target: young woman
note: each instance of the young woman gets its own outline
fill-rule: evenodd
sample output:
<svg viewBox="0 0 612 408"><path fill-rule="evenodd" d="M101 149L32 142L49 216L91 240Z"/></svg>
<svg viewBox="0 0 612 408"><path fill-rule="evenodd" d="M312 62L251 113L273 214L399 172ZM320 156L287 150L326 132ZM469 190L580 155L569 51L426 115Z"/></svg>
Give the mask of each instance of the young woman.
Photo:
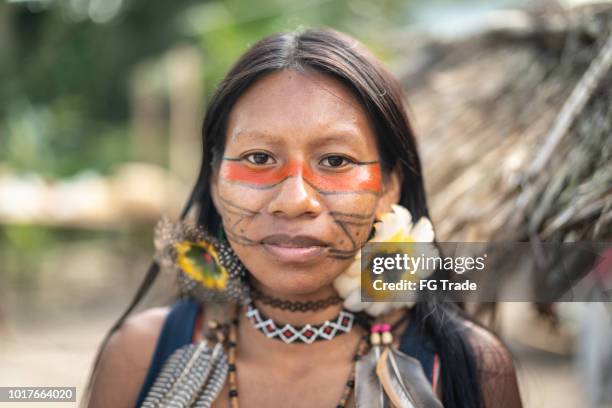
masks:
<svg viewBox="0 0 612 408"><path fill-rule="evenodd" d="M203 164L182 218L194 207L201 233L189 244L189 232L177 234L173 242L170 261L159 254L129 309L119 320L103 346L91 384L90 407L164 406L162 393L172 393L172 369L197 382L206 370L219 374L186 398L185 407L207 399L212 407L291 407L382 406L380 398L402 406L476 407L521 407L512 359L497 337L468 319L451 303L418 302L412 306L368 308L341 290L339 280L352 267L361 247L378 232L372 225L402 212L415 221L429 217L417 146L405 112L400 85L378 61L354 39L332 30L311 30L307 32L271 35L254 45L239 59L211 99L203 126ZM193 297L168 307L149 310L127 317L157 276L160 263L182 272L183 286ZM188 256L202 252L206 259L217 262L218 275L197 279L196 262ZM399 398L379 362L392 354L397 358L387 367L392 374L399 363ZM216 289L231 287L233 302L209 304L205 299ZM171 354L182 347L193 363L167 363ZM218 339L219 348L196 351L194 344L203 344L204 336ZM199 351L206 355L201 373L194 368ZM235 274L228 265L227 258L240 264ZM370 375L375 388L369 388L366 376ZM419 222L414 228L428 229Z"/></svg>

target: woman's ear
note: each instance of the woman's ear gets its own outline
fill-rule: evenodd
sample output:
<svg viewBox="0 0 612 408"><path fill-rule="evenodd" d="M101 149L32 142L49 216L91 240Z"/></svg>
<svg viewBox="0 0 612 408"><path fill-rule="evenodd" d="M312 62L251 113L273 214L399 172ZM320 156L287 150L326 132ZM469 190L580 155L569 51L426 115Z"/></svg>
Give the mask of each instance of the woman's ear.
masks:
<svg viewBox="0 0 612 408"><path fill-rule="evenodd" d="M383 214L392 210L391 205L399 202L401 194L401 190L403 179L403 175L401 167L398 162L386 177L383 178L383 191L380 197L375 214L378 220Z"/></svg>

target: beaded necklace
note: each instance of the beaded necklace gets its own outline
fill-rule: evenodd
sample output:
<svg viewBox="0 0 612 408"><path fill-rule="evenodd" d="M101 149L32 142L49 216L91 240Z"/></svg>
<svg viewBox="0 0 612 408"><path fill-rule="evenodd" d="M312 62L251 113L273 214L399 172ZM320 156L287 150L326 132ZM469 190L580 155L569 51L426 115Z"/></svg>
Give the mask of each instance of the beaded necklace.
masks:
<svg viewBox="0 0 612 408"><path fill-rule="evenodd" d="M233 318L229 327L228 344L228 373L230 408L239 408L237 381L236 354L237 336L238 318ZM345 384L342 395L339 402L335 408L344 408L355 385L355 365L353 363L349 377ZM356 352L353 357L354 363L360 360L366 350L369 336L366 333L361 339L357 347Z"/></svg>
<svg viewBox="0 0 612 408"><path fill-rule="evenodd" d="M338 335L350 332L356 319L354 314L345 309L341 310L338 315L322 324L316 325L307 324L303 326L296 326L289 324L279 324L261 312L253 303L248 303L246 316L256 329L263 333L266 337L280 340L288 344L295 342L311 344L315 341L324 340L330 340Z"/></svg>

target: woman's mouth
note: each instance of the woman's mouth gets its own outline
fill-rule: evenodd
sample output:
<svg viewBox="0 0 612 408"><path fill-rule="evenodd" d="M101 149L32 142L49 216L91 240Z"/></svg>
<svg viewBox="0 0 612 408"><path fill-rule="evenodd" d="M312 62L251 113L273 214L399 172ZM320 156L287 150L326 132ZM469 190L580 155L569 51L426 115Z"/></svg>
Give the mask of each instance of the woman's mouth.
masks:
<svg viewBox="0 0 612 408"><path fill-rule="evenodd" d="M280 234L265 237L262 241L262 246L276 261L284 263L302 263L310 261L322 255L328 247L326 243L309 236L291 236Z"/></svg>

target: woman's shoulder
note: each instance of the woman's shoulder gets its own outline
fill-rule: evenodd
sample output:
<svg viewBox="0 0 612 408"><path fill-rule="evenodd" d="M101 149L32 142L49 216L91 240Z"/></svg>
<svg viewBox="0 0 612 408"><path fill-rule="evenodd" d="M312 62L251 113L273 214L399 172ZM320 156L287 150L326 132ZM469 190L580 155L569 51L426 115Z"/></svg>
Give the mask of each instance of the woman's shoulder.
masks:
<svg viewBox="0 0 612 408"><path fill-rule="evenodd" d="M107 406L133 408L147 373L161 330L170 311L170 307L158 307L145 310L129 317L116 332L111 335L101 354L98 370L93 379L90 402L90 407L100 407Z"/></svg>
<svg viewBox="0 0 612 408"><path fill-rule="evenodd" d="M469 320L465 320L465 324L469 341L475 353L479 370L486 372L509 373L514 373L514 365L512 356L508 348L496 334L487 328L475 322Z"/></svg>
<svg viewBox="0 0 612 408"><path fill-rule="evenodd" d="M474 351L485 404L486 407L509 407L516 408L522 406L513 356L507 347L498 336L488 329L474 322L466 320L465 325L468 331L468 338Z"/></svg>

